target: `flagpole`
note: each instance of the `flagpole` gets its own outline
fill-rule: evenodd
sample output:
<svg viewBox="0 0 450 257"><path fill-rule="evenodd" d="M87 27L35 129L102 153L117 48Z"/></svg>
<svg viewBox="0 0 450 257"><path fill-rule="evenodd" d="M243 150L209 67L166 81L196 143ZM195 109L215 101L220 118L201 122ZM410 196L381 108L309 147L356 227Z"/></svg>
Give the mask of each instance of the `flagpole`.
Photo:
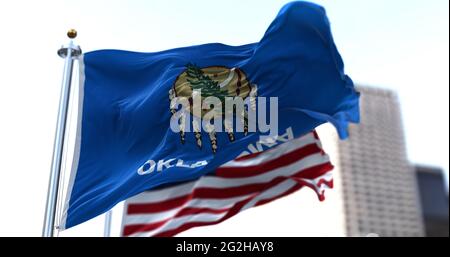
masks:
<svg viewBox="0 0 450 257"><path fill-rule="evenodd" d="M53 152L50 177L49 182L43 230L42 237L53 237L55 225L55 217L59 184L60 182L60 177L65 133L66 127L68 106L70 97L70 91L74 59L82 53L80 47L74 44L73 40L77 35L77 31L72 29L68 31L67 35L70 39L69 44L62 46L62 48L58 50L58 55L65 59L62 87L61 89L59 106Z"/></svg>
<svg viewBox="0 0 450 257"><path fill-rule="evenodd" d="M104 237L110 237L111 231L112 215L112 209L110 209L105 215L104 233Z"/></svg>

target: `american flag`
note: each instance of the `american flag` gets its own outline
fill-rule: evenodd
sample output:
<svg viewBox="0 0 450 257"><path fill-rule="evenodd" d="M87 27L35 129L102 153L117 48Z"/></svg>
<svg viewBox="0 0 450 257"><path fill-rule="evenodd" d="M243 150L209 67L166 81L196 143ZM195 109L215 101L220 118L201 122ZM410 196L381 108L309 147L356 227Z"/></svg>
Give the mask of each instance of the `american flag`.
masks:
<svg viewBox="0 0 450 257"><path fill-rule="evenodd" d="M333 167L327 154L323 151L317 133L314 131L301 137L293 139L264 151L255 153L240 157L221 166L213 174L203 176L197 180L163 187L144 192L129 199L125 202L121 236L157 236L162 237L173 236L192 227L210 225L219 223L246 209L265 204L292 193L305 186L312 188L318 194L320 201L324 200L324 192L326 188L332 188L333 181L331 171Z"/></svg>

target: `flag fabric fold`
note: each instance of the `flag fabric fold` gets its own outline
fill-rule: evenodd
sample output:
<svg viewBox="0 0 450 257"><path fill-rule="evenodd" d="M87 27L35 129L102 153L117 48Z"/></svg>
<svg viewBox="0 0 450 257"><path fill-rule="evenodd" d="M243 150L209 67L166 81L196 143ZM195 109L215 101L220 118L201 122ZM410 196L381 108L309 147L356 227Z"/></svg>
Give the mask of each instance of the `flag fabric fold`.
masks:
<svg viewBox="0 0 450 257"><path fill-rule="evenodd" d="M294 139L262 152L250 154L229 162L219 167L214 173L202 177L197 180L174 185L170 185L144 192L125 201L121 236L172 236L193 227L217 224L249 208L265 204L295 192L305 186L309 187L316 192L320 200L324 199L324 190L333 186L332 175L331 171L333 167L329 161L328 155L323 151L320 141L315 131L301 137Z"/></svg>
<svg viewBox="0 0 450 257"><path fill-rule="evenodd" d="M196 135L175 133L170 128L171 108L169 99L180 84L181 90L186 85L227 85L228 90L235 95L251 94L256 86L258 97L278 97L278 131L285 131L290 127L295 138L305 135L322 123L331 122L336 128L341 138L347 138L346 128L350 122L359 122L359 94L355 91L352 80L344 73L344 65L333 41L329 22L324 9L317 5L304 2L294 2L284 6L269 27L260 42L241 46L230 46L216 43L187 47L152 53L143 53L115 50L102 50L86 53L80 59L80 98L79 120L74 160L60 229L70 228L105 212L120 202L147 190L170 184L195 180L216 171L222 165L236 158L250 145L259 141L262 132L236 133L234 140L230 141L226 133L218 133L214 141L205 131ZM203 142L200 149L197 135ZM218 146L217 152L210 151Z"/></svg>

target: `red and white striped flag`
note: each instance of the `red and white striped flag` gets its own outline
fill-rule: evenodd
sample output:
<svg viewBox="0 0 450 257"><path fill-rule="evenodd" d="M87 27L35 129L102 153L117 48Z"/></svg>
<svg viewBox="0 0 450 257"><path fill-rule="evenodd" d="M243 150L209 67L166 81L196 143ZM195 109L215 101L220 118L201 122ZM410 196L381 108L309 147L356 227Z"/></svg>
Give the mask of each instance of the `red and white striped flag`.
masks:
<svg viewBox="0 0 450 257"><path fill-rule="evenodd" d="M306 185L316 191L320 200L324 200L324 189L332 187L332 176L331 171L333 167L329 161L329 157L322 149L320 141L315 131L296 139L293 139L262 152L255 153L241 157L229 162L218 168L214 174L203 176L197 180L147 191L128 199L125 205L121 236L173 236L192 227L216 224L221 222L248 208L264 204L290 194Z"/></svg>

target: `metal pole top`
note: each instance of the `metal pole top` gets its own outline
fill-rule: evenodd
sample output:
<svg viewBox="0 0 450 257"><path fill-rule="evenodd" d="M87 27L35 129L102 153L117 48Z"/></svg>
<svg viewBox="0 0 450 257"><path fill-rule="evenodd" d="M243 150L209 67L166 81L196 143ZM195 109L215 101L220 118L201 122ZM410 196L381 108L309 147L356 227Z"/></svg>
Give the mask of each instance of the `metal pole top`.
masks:
<svg viewBox="0 0 450 257"><path fill-rule="evenodd" d="M69 29L67 33L67 36L71 39L72 39L76 38L77 34L77 31L74 29Z"/></svg>
<svg viewBox="0 0 450 257"><path fill-rule="evenodd" d="M58 55L62 58L66 58L68 54L68 51L72 52L71 53L71 57L76 57L82 54L81 48L77 45L73 44L72 38L73 39L75 39L77 35L77 31L74 29L70 29L67 33L68 38L72 39L71 40L69 43L69 44L64 45L57 51Z"/></svg>

